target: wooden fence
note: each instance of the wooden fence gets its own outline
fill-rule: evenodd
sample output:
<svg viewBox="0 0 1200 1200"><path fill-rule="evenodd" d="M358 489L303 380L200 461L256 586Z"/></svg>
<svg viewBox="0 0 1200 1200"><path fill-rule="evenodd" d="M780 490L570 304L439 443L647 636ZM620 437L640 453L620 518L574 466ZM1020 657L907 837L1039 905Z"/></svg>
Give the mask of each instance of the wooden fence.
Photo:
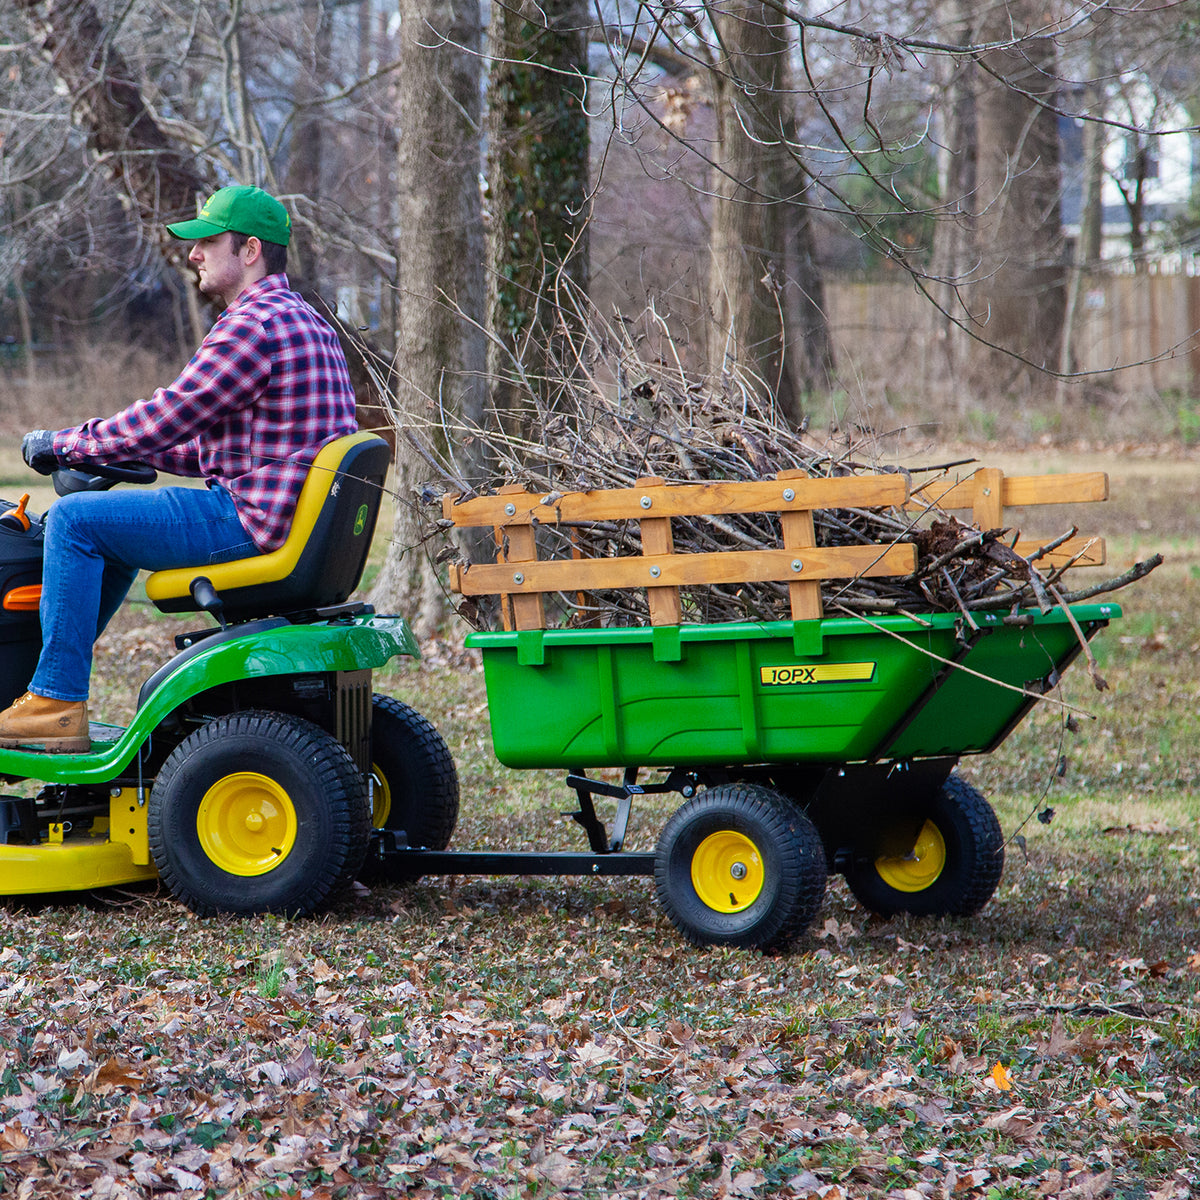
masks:
<svg viewBox="0 0 1200 1200"><path fill-rule="evenodd" d="M1195 394L1200 388L1200 277L1177 274L1090 277L1081 289L1073 344L1078 372L1099 373L1105 384L1125 392L1178 390ZM909 281L864 282L833 278L826 281L826 303L839 366L858 366L867 378L895 378L898 382L930 385L945 378L952 351L946 333L935 325L933 308Z"/></svg>

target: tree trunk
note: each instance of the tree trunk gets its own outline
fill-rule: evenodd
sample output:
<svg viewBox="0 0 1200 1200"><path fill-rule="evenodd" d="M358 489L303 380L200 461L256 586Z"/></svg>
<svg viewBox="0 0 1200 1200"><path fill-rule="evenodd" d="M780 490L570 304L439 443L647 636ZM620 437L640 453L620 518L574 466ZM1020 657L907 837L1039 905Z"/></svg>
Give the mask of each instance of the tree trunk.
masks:
<svg viewBox="0 0 1200 1200"><path fill-rule="evenodd" d="M816 246L810 207L802 200L787 203L785 208L784 303L783 307L785 367L792 380L793 391L799 395L829 389L834 383L835 356L829 330L823 277L816 256ZM804 197L810 185L807 174L797 157L791 155L785 167L790 183L786 191L789 196ZM794 118L789 121L789 140L793 146L799 146L799 131ZM797 412L791 414L794 421L803 418L797 403Z"/></svg>
<svg viewBox="0 0 1200 1200"><path fill-rule="evenodd" d="M1096 270L1100 264L1102 241L1102 191L1104 135L1104 94L1100 83L1100 60L1098 50L1098 33L1094 28L1090 35L1083 108L1086 116L1082 132L1082 170L1079 229L1068 274L1056 398L1060 405L1065 402L1067 378L1075 369L1075 338L1079 321L1080 301L1087 273Z"/></svg>
<svg viewBox="0 0 1200 1200"><path fill-rule="evenodd" d="M514 430L520 427L521 390L530 385L550 397L561 360L561 339L577 328L577 317L563 290L564 280L584 295L588 286L588 245L586 216L589 146L588 120L584 103L590 7L587 0L568 0L545 6L530 0L502 0L491 5L489 35L488 183L489 187L489 318L493 340L488 361L494 409Z"/></svg>
<svg viewBox="0 0 1200 1200"><path fill-rule="evenodd" d="M978 156L976 244L981 262L968 294L977 340L971 345L970 378L979 390L1018 385L1028 389L1042 368L1058 368L1065 299L1064 247L1061 224L1058 128L1056 114L1035 102L1041 92L1051 99L1055 81L1055 45L1049 37L1025 37L1015 49L995 51L984 56L977 99L977 136ZM989 13L979 34L984 39L1003 39L1016 30L1036 28L1043 9L1028 0L1016 0Z"/></svg>
<svg viewBox="0 0 1200 1200"><path fill-rule="evenodd" d="M944 373L954 380L965 362L968 341L959 323L970 318L960 290L975 263L975 218L977 169L976 114L977 65L969 60L948 56L940 61L946 73L940 83L942 128L938 140L938 198L943 214L934 227L930 293L936 303L929 309L933 342ZM942 10L949 40L967 45L974 33L969 0L945 0ZM967 400L964 390L957 393Z"/></svg>
<svg viewBox="0 0 1200 1200"><path fill-rule="evenodd" d="M759 375L777 398L782 413L794 423L801 422L804 393L815 383L826 383L832 360L809 222L801 206L807 178L785 136L795 127L791 109L788 27L775 4L735 0L709 12L721 50L713 75L717 124L709 297L719 343L713 358L735 360Z"/></svg>
<svg viewBox="0 0 1200 1200"><path fill-rule="evenodd" d="M26 386L32 389L37 381L37 369L31 312L26 293L21 263L14 264L11 283L17 310L20 333L20 342L24 359L24 371Z"/></svg>
<svg viewBox="0 0 1200 1200"><path fill-rule="evenodd" d="M416 493L429 471L412 450L406 431L443 419L478 425L482 420L485 353L483 334L484 254L479 186L479 54L481 31L478 0L401 0L401 64L397 73L399 142L397 177L399 236L397 246L400 292L393 416L396 429L395 519L384 567L372 590L371 600L379 607L414 615L420 632L429 633L443 616L435 568L420 548ZM458 464L467 479L479 479L480 465L471 458Z"/></svg>
<svg viewBox="0 0 1200 1200"><path fill-rule="evenodd" d="M1087 74L1088 79L1084 93L1084 111L1088 119L1084 122L1082 147L1084 176L1080 220L1080 238L1076 260L1089 269L1095 269L1102 259L1104 152L1106 138L1104 89L1101 83L1101 58L1097 44L1099 34L1093 33L1090 39Z"/></svg>

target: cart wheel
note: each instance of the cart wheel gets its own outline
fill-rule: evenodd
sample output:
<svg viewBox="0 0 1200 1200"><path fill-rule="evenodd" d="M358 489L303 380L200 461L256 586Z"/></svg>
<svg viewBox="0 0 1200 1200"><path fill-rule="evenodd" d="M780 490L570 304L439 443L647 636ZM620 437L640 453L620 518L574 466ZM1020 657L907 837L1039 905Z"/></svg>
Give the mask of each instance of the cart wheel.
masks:
<svg viewBox="0 0 1200 1200"><path fill-rule="evenodd" d="M905 913L917 915L968 915L981 909L994 894L1002 874L1004 859L1003 834L994 811L979 791L955 773L930 798L923 824L911 853L905 857L880 857L872 861L853 861L845 872L849 889L866 908L882 915Z"/></svg>
<svg viewBox="0 0 1200 1200"><path fill-rule="evenodd" d="M802 811L779 794L761 786L737 783L709 789L681 806L669 820L660 837L655 858L656 893L661 906L678 929L696 945L727 945L765 950L782 950L802 934L818 911L824 895L827 865L817 830Z"/></svg>
<svg viewBox="0 0 1200 1200"><path fill-rule="evenodd" d="M148 818L149 843L158 871L174 895L199 914L276 912L300 916L317 910L354 878L366 852L370 827L366 785L355 763L343 746L319 727L296 716L264 712L247 712L214 719L184 740L167 759L152 790Z"/></svg>
<svg viewBox="0 0 1200 1200"><path fill-rule="evenodd" d="M447 848L455 827L459 803L459 785L454 761L440 733L423 715L397 699L377 694L372 699L372 827L404 832L409 846L439 850ZM364 878L408 883L420 877L418 872L403 869L403 863L390 862L386 870L369 858L362 873Z"/></svg>

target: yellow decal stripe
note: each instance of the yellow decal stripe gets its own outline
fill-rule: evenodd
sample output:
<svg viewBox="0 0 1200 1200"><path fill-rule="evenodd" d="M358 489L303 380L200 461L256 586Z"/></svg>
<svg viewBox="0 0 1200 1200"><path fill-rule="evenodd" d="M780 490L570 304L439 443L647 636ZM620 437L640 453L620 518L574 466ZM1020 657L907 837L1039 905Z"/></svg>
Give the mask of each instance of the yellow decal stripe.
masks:
<svg viewBox="0 0 1200 1200"><path fill-rule="evenodd" d="M765 686L805 685L823 683L848 682L868 682L874 677L875 662L859 662L855 663L832 663L805 665L798 664L761 666L760 681Z"/></svg>

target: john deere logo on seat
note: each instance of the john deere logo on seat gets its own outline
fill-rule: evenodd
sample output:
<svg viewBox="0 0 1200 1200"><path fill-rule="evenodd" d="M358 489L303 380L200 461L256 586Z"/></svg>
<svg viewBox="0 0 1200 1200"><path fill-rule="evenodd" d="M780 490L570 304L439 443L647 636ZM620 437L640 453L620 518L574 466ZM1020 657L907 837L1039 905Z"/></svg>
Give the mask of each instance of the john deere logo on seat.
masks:
<svg viewBox="0 0 1200 1200"><path fill-rule="evenodd" d="M353 530L353 535L357 537L362 533L367 522L368 512L368 506L364 503L358 510Z"/></svg>

